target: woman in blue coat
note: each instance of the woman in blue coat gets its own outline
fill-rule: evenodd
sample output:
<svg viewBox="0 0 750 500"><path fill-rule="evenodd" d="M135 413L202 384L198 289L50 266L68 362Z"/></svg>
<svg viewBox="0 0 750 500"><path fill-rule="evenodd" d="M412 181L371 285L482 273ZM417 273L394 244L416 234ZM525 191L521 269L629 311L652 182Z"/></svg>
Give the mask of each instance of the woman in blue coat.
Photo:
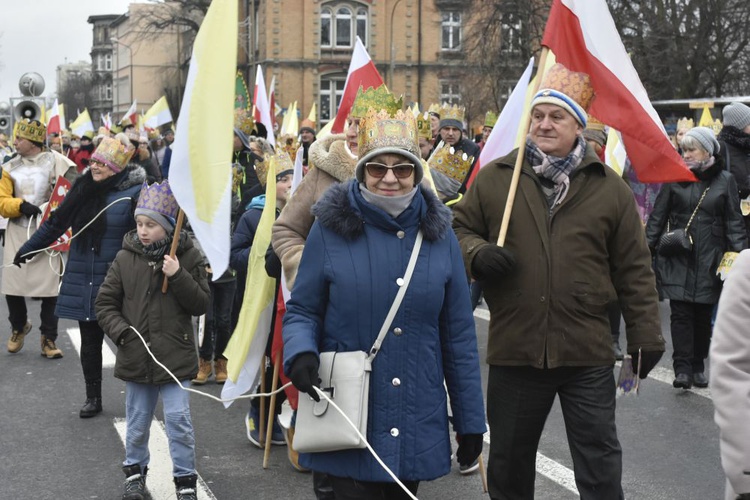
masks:
<svg viewBox="0 0 750 500"><path fill-rule="evenodd" d="M467 466L481 455L483 433L486 429L475 329L466 276L457 240L450 227L451 213L431 191L420 185L423 174L413 116L399 111L395 117L371 110L360 124L359 155L355 180L332 187L312 209L317 219L310 232L284 320L284 370L298 389L312 395L318 379L319 353L327 351L347 352L371 348L398 290L397 279L403 276L419 229L425 235L410 285L373 365L370 383L367 440L389 468L415 494L419 481L434 479L449 473L451 450L444 379L447 386L453 414L453 425L459 435L458 462ZM375 494L389 498L407 498L366 448L300 455L300 465L331 476L335 499L368 498Z"/></svg>
<svg viewBox="0 0 750 500"><path fill-rule="evenodd" d="M59 207L29 240L18 251L14 263L20 264L34 256L26 254L49 246L70 227L74 235L83 232L72 241L55 312L58 317L78 321L81 335L81 361L86 387L86 401L78 414L82 418L91 418L102 411L101 391L103 331L96 320L94 304L98 291L117 253L121 249L124 235L135 227L133 212L147 174L142 167L127 163L134 152L125 136L119 133L117 138L103 138L90 158L89 168L77 179ZM96 217L99 212L112 203L101 216Z"/></svg>

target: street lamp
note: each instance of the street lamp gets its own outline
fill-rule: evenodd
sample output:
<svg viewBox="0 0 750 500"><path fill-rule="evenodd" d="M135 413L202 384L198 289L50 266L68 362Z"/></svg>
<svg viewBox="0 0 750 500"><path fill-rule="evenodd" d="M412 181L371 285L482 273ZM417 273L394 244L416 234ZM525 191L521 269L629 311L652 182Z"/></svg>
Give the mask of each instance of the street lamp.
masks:
<svg viewBox="0 0 750 500"><path fill-rule="evenodd" d="M130 101L133 102L133 69L132 50L131 46L120 41L117 37L113 37L109 39L112 43L123 46L128 50L129 54L129 81ZM120 104L119 81L117 86L117 90L118 108ZM119 49L117 52L117 58L118 74L120 69L119 64Z"/></svg>
<svg viewBox="0 0 750 500"><path fill-rule="evenodd" d="M391 10L390 23L390 51L389 74L389 85L393 88L393 81L395 65L394 57L395 49L395 45L393 39L393 30L395 10L401 0L396 0Z"/></svg>

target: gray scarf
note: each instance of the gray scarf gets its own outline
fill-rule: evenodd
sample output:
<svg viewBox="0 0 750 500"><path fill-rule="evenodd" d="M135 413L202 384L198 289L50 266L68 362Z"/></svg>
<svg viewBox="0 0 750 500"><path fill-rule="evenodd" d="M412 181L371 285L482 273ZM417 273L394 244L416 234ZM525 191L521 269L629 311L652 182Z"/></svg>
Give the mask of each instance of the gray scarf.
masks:
<svg viewBox="0 0 750 500"><path fill-rule="evenodd" d="M383 210L395 219L409 206L419 187L415 186L412 191L404 195L398 196L384 196L373 193L368 190L364 183L359 183L360 191L365 201Z"/></svg>
<svg viewBox="0 0 750 500"><path fill-rule="evenodd" d="M566 157L558 157L547 155L541 151L537 145L527 135L526 148L526 157L537 175L554 183L554 189L549 193L545 193L550 203L550 210L562 202L567 194L570 185L569 176L580 164L586 151L586 141L582 136L578 136L573 150Z"/></svg>

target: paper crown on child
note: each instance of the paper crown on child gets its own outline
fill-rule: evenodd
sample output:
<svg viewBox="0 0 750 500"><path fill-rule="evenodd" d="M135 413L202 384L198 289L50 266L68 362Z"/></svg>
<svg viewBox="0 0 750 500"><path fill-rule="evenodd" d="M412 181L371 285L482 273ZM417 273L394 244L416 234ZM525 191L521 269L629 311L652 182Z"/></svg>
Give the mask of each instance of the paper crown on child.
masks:
<svg viewBox="0 0 750 500"><path fill-rule="evenodd" d="M363 118L367 113L370 108L378 110L385 110L392 115L403 108L403 95L397 99L384 84L376 88L371 87L365 90L362 85L359 88L350 112L350 118Z"/></svg>
<svg viewBox="0 0 750 500"><path fill-rule="evenodd" d="M147 182L143 184L137 204L136 203L135 215L145 215L151 218L157 222L169 232L173 230L175 226L179 208L176 200L169 185L169 181L166 179L160 183L154 183L149 186Z"/></svg>
<svg viewBox="0 0 750 500"><path fill-rule="evenodd" d="M462 185L471 168L474 158L460 150L456 150L452 147L443 146L437 149L429 159L428 164L432 171L436 171L444 175L457 181Z"/></svg>
<svg viewBox="0 0 750 500"><path fill-rule="evenodd" d="M14 134L16 137L39 143L44 143L46 136L46 126L37 120L22 119L22 120L17 121L14 127Z"/></svg>
<svg viewBox="0 0 750 500"><path fill-rule="evenodd" d="M484 122L483 126L486 127L493 128L495 125L498 119L498 115L495 113L491 111L487 111Z"/></svg>
<svg viewBox="0 0 750 500"><path fill-rule="evenodd" d="M275 177L275 182L279 181L281 177L294 173L294 164L289 154L281 148L274 154L265 154L262 162L256 162L255 167L256 173L261 184L266 186L269 169Z"/></svg>
<svg viewBox="0 0 750 500"><path fill-rule="evenodd" d="M399 110L394 115L384 110L376 110L371 108L359 123L358 148L359 158L355 172L355 176L360 182L364 182L364 165L367 161L380 154L389 153L399 154L405 157L415 165L415 183L419 183L423 176L423 170L418 142L416 120L412 112Z"/></svg>
<svg viewBox="0 0 750 500"><path fill-rule="evenodd" d="M585 128L588 119L587 112L595 96L593 88L588 74L568 70L564 65L557 63L550 68L545 75L541 85L541 89L534 97L531 104L531 109L539 104L554 104L566 110Z"/></svg>
<svg viewBox="0 0 750 500"><path fill-rule="evenodd" d="M127 165L136 150L132 147L128 148L119 139L108 137L104 137L99 144L91 157L91 161L97 161L107 166L115 172L121 172Z"/></svg>
<svg viewBox="0 0 750 500"><path fill-rule="evenodd" d="M430 117L429 112L425 112L424 114L419 114L416 118L418 133L418 138L424 138L430 140L432 139L432 135Z"/></svg>

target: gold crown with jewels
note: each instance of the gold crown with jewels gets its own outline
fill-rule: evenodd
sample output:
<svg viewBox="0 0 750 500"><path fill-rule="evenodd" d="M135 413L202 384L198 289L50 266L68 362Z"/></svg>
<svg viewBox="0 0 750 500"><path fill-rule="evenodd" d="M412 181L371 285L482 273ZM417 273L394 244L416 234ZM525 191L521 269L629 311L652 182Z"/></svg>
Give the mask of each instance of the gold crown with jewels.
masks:
<svg viewBox="0 0 750 500"><path fill-rule="evenodd" d="M269 170L276 176L283 172L288 171L294 171L294 164L290 156L285 150L282 149L274 154L265 154L262 162L256 162L255 167L256 173L262 185L266 186Z"/></svg>
<svg viewBox="0 0 750 500"><path fill-rule="evenodd" d="M92 155L91 160L98 161L118 172L124 169L128 164L135 151L135 148L127 148L119 139L108 137L104 137L101 141Z"/></svg>
<svg viewBox="0 0 750 500"><path fill-rule="evenodd" d="M383 109L377 110L371 108L360 121L358 137L358 149L359 157L362 158L373 150L383 148L394 148L403 149L411 153L418 158L420 157L420 150L418 145L417 124L412 112L399 110L392 114Z"/></svg>
<svg viewBox="0 0 750 500"><path fill-rule="evenodd" d="M461 183L463 183L471 168L474 159L473 156L469 156L461 150L456 150L452 147L444 146L437 149L429 159L428 164L431 170L439 172Z"/></svg>
<svg viewBox="0 0 750 500"><path fill-rule="evenodd" d="M366 90L360 85L350 112L350 118L363 118L367 113L370 108L378 110L385 110L392 115L403 108L403 95L397 99L384 84L376 88L371 87Z"/></svg>
<svg viewBox="0 0 750 500"><path fill-rule="evenodd" d="M432 139L432 134L430 116L428 111L423 114L419 114L416 118L418 133L418 138L424 138L430 140Z"/></svg>
<svg viewBox="0 0 750 500"><path fill-rule="evenodd" d="M37 120L32 121L28 119L23 119L16 122L14 129L14 135L19 138L26 139L33 142L44 143L46 136L46 126Z"/></svg>
<svg viewBox="0 0 750 500"><path fill-rule="evenodd" d="M251 135L256 128L252 113L246 110L246 109L234 109L234 127L238 129L247 135Z"/></svg>
<svg viewBox="0 0 750 500"><path fill-rule="evenodd" d="M455 105L444 104L440 112L440 120L456 120L460 122L464 122L465 111L465 107L461 106Z"/></svg>

